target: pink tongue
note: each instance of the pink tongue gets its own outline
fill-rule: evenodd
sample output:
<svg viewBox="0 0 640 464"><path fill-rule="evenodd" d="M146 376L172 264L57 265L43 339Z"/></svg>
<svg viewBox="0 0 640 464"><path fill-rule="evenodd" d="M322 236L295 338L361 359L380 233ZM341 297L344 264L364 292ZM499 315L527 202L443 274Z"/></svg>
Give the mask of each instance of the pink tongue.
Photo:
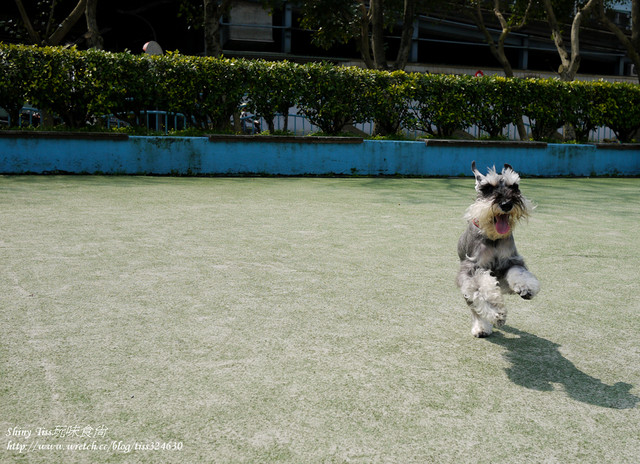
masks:
<svg viewBox="0 0 640 464"><path fill-rule="evenodd" d="M508 215L498 215L497 219L495 224L496 230L499 234L503 235L508 233L510 229L510 226L508 220Z"/></svg>

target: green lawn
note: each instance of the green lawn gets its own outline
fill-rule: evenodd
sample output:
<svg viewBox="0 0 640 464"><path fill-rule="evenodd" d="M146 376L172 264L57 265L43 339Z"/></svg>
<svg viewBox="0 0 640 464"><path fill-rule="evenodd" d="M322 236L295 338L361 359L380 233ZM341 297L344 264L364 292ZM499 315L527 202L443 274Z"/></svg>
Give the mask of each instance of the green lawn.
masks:
<svg viewBox="0 0 640 464"><path fill-rule="evenodd" d="M0 462L85 463L119 462L468 463L637 463L640 459L640 179L524 179L521 190L539 206L529 221L515 230L518 247L543 288L531 302L507 296L508 324L487 340L471 336L470 314L454 282L457 266L456 241L465 226L461 217L474 196L473 179L152 178L146 177L0 177ZM56 450L69 445L88 448Z"/></svg>

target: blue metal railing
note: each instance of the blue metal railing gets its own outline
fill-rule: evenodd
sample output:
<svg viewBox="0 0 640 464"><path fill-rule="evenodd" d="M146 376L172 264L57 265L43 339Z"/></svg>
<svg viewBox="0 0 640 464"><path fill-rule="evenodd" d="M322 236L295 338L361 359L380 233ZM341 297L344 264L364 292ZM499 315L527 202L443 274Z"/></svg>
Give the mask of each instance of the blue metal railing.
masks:
<svg viewBox="0 0 640 464"><path fill-rule="evenodd" d="M29 106L25 106L20 110L18 123L17 127L31 126L35 126L40 124L40 111L37 109ZM6 123L0 118L0 124L5 124L8 126L12 125L11 117L7 113L6 119Z"/></svg>
<svg viewBox="0 0 640 464"><path fill-rule="evenodd" d="M147 110L140 114L130 113L135 116L136 124L140 125L141 118L144 119L146 128L158 132L164 132L166 136L171 129L175 130L186 129L188 126L188 119L183 113L173 113L157 110ZM112 115L103 116L106 126L109 130L113 127L120 128L129 126L129 123Z"/></svg>

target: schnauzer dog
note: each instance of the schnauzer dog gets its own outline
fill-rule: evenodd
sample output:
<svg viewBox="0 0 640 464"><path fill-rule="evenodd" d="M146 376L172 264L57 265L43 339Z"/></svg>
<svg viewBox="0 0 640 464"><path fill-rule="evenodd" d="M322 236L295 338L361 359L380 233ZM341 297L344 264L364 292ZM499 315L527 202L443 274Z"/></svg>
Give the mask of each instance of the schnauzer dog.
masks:
<svg viewBox="0 0 640 464"><path fill-rule="evenodd" d="M457 279L457 284L472 312L472 334L479 338L491 336L493 326L500 327L505 324L507 314L501 293L515 293L526 299L532 299L538 292L541 286L535 276L527 270L523 257L518 254L512 232L518 222L529 215L534 208L531 202L522 195L519 189L520 176L506 163L500 174L493 168L488 171L487 175L483 175L476 169L475 160L471 166L476 182L477 199L466 211L465 218L469 225L458 241L458 253L461 263Z"/></svg>

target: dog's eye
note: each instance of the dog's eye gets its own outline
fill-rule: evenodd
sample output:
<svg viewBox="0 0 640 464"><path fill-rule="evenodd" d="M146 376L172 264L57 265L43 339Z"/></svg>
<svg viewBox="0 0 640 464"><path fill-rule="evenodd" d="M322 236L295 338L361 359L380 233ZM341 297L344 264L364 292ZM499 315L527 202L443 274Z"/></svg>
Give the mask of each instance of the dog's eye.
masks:
<svg viewBox="0 0 640 464"><path fill-rule="evenodd" d="M519 188L518 184L514 184L509 187L511 188L513 192L519 192Z"/></svg>
<svg viewBox="0 0 640 464"><path fill-rule="evenodd" d="M483 195L487 196L493 193L495 187L491 184L485 184L480 187L480 191L481 191Z"/></svg>

